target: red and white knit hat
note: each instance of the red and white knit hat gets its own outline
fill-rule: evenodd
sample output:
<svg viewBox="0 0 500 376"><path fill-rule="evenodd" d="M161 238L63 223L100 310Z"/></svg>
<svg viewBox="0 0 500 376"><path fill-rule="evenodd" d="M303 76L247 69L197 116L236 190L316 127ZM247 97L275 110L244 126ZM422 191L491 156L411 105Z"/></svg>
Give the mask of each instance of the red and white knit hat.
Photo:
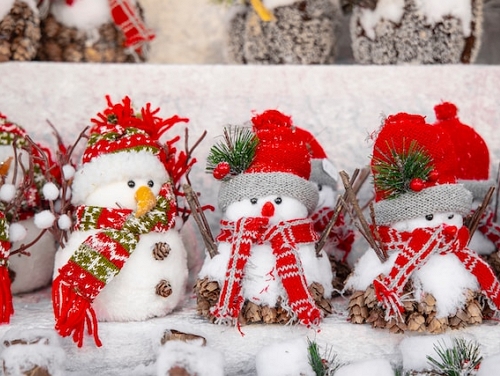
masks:
<svg viewBox="0 0 500 376"><path fill-rule="evenodd" d="M82 158L82 162L74 177L72 200L74 204L80 204L85 202L86 197L98 187L114 181L118 181L130 178L151 178L166 182L169 178L167 166L169 161L170 153L168 145L160 142L160 136L175 123L189 120L175 116L166 120L155 116L157 111L151 111L149 104L138 113L133 110L130 99L126 97L119 104L112 104L108 96L107 98L109 107L102 113L98 114L98 119L91 119L94 125L90 130L90 135Z"/></svg>
<svg viewBox="0 0 500 376"><path fill-rule="evenodd" d="M296 130L303 139L311 155L311 170L310 181L323 185L332 187L335 191L337 189L338 179L338 171L328 157L322 146L314 135L308 131L302 128L296 127Z"/></svg>
<svg viewBox="0 0 500 376"><path fill-rule="evenodd" d="M458 182L463 184L468 190L472 192L474 198L482 200L491 186L495 186L495 182L489 179L490 173L490 156L488 147L484 139L470 126L462 123L457 116L457 106L449 102L444 102L435 106L434 109L436 116L436 126L441 126L449 135L454 145L457 158L456 171Z"/></svg>
<svg viewBox="0 0 500 376"><path fill-rule="evenodd" d="M278 195L296 198L306 206L309 213L313 212L319 199L317 189L309 180L311 172L311 157L304 141L293 124L291 118L276 110L267 110L261 114L254 116L251 121L253 131L258 140L255 154L248 167L240 173L229 178L223 179L219 192L219 206L224 212L229 204L245 199L257 197L264 197L270 195Z"/></svg>
<svg viewBox="0 0 500 376"><path fill-rule="evenodd" d="M371 163L375 191L376 195L374 208L377 225L387 225L397 222L424 216L428 214L450 212L466 215L470 213L472 202L472 194L456 181L456 158L454 146L448 134L441 128L426 123L423 116L404 113L398 113L387 118L380 131L376 135Z"/></svg>

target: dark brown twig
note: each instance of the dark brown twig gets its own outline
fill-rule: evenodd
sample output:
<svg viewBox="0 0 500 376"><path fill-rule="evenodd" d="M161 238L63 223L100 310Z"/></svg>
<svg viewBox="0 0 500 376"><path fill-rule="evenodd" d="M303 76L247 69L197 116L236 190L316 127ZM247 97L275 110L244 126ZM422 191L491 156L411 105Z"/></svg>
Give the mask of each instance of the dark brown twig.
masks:
<svg viewBox="0 0 500 376"><path fill-rule="evenodd" d="M197 195L189 184L184 184L183 189L186 199L191 209L191 213L200 231L201 235L209 254L210 258L212 258L219 253L216 245L209 226L200 203L199 203Z"/></svg>

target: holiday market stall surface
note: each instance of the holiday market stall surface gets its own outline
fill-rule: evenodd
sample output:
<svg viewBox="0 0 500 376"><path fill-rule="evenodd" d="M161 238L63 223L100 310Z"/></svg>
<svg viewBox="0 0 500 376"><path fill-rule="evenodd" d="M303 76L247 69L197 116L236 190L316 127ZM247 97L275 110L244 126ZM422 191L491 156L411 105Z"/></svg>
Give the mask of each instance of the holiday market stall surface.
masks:
<svg viewBox="0 0 500 376"><path fill-rule="evenodd" d="M188 127L191 143L206 130L207 136L194 152L198 162L190 173L191 184L200 194L200 203L216 206L218 186L204 170L209 149L227 124L241 124L249 120L255 112L277 109L291 116L296 124L314 133L337 168L349 173L369 163L371 150L370 133L376 130L385 116L400 112L420 114L434 122L433 106L443 101L451 101L459 107L461 121L474 127L486 140L490 149L493 171L500 160L500 135L496 129L500 121L499 95L500 68L480 65L408 66L214 66L108 65L42 63L5 63L0 66L0 111L28 130L34 139L54 144L50 121L68 143L74 142L89 120L105 107L105 94L117 102L127 95L139 106L149 101L165 117L176 115L189 118ZM182 308L164 317L141 322L99 323L99 332L103 345L99 348L87 336L81 349L68 338L58 339L65 353L65 375L155 375L162 366L156 362L161 346L160 342L166 330L177 330L202 336L218 356L212 357L214 372L222 363L225 375L260 375L310 374L304 365L307 361L304 353L307 339L317 341L320 347L337 355L342 363L370 362L358 367L358 374L389 374L382 370L388 361L395 367L405 365L421 366L436 340L456 336L478 341L485 363L480 370L481 375L494 375L493 369L498 369L500 349L500 327L496 321L489 320L480 325L446 333L440 337L406 333L393 335L389 331L349 323L346 309L348 300L340 297L333 301L334 313L325 318L318 328L274 325L247 325L240 328L212 324L197 314L195 299L190 289ZM14 313L10 324L0 326L0 337L27 330L51 330L54 325L50 287L14 298ZM204 249L195 224L189 221L182 231L189 254L190 274L189 284L193 285L202 263ZM213 232L217 231L220 212L206 212ZM356 243L356 255L368 247L361 238ZM368 190L361 190L359 199L366 200L369 196ZM79 156L84 146L82 141L74 153ZM296 373L285 373L291 363Z"/></svg>

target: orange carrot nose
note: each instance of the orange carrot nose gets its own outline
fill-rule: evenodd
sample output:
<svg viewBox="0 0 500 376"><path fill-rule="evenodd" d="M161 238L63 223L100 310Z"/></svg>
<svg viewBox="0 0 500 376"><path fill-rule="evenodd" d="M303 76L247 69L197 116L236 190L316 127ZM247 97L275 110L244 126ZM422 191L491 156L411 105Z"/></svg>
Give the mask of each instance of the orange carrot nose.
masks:
<svg viewBox="0 0 500 376"><path fill-rule="evenodd" d="M156 198L150 188L144 186L140 186L137 190L135 194L135 198L137 202L137 209L135 215L138 218L142 216L151 210L156 204Z"/></svg>
<svg viewBox="0 0 500 376"><path fill-rule="evenodd" d="M265 217L270 217L274 215L275 208L273 204L270 202L266 202L263 206L261 210L261 215Z"/></svg>
<svg viewBox="0 0 500 376"><path fill-rule="evenodd" d="M449 239L451 239L455 237L456 235L458 230L456 226L445 226L445 227L443 230L443 234Z"/></svg>

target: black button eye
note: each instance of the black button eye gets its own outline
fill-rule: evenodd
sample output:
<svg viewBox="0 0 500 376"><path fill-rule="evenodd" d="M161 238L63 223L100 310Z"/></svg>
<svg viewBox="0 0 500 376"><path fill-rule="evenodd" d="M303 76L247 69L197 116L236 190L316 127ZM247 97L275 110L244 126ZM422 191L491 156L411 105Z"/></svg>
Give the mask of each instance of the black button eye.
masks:
<svg viewBox="0 0 500 376"><path fill-rule="evenodd" d="M133 180L129 180L127 183L130 188L134 188L136 184L135 183Z"/></svg>
<svg viewBox="0 0 500 376"><path fill-rule="evenodd" d="M257 205L258 199L256 198L252 198L251 197L250 202L255 205L256 203Z"/></svg>
<svg viewBox="0 0 500 376"><path fill-rule="evenodd" d="M282 203L282 199L281 197L277 197L274 201L275 203L279 205L280 204Z"/></svg>
<svg viewBox="0 0 500 376"><path fill-rule="evenodd" d="M323 188L321 184L318 184L318 191L322 191L322 187Z"/></svg>
<svg viewBox="0 0 500 376"><path fill-rule="evenodd" d="M149 180L147 184L148 186L148 187L152 188L154 185L154 181L153 180Z"/></svg>
<svg viewBox="0 0 500 376"><path fill-rule="evenodd" d="M449 216L448 214L448 219L450 219L450 220L454 218L454 214L450 214Z"/></svg>
<svg viewBox="0 0 500 376"><path fill-rule="evenodd" d="M432 214L427 214L425 217L426 220L431 221L434 219L434 215Z"/></svg>

